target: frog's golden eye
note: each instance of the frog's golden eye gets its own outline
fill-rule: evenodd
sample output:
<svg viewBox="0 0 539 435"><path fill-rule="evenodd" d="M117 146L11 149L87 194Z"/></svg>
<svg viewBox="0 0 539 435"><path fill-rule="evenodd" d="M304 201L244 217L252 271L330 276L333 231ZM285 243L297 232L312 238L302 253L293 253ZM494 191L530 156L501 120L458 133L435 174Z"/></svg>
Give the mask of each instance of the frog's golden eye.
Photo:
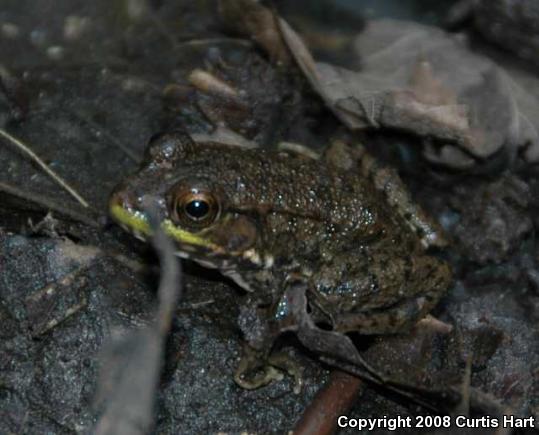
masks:
<svg viewBox="0 0 539 435"><path fill-rule="evenodd" d="M173 220L180 224L200 226L205 226L209 225L215 221L219 213L220 209L219 204L215 197L209 192L196 189L192 189L178 193L173 201L172 212L172 216Z"/></svg>

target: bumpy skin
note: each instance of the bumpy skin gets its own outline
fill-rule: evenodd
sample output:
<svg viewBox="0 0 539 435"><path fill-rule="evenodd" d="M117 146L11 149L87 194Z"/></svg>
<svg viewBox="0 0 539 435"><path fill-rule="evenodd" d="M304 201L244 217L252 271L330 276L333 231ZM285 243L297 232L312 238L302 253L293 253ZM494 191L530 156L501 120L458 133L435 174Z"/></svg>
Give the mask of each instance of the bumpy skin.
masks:
<svg viewBox="0 0 539 435"><path fill-rule="evenodd" d="M426 254L418 235L398 210L399 204L390 204L385 193L363 174L352 154L344 166L325 160L315 160L296 155L244 149L212 143L194 143L187 135L171 132L152 140L141 170L117 187L111 198L111 214L125 227L143 237L148 231L144 210L149 198L157 204L161 220L171 236L176 239L179 255L219 269L252 293L253 305L269 307L268 318L283 320L282 306L279 302L289 279L307 282L309 304L316 322L327 324L337 331L357 331L364 334L378 334L399 332L416 322L434 306L450 281L450 273L446 263ZM173 206L175 191L193 187L212 192L220 205L219 217L210 225L200 229L174 219Z"/></svg>

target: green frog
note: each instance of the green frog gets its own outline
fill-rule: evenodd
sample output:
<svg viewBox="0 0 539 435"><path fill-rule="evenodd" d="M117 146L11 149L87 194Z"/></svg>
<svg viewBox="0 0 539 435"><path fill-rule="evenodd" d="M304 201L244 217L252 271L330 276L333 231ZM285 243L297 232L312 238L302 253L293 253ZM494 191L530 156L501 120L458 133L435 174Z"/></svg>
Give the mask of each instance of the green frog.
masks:
<svg viewBox="0 0 539 435"><path fill-rule="evenodd" d="M338 141L319 157L299 151L269 151L207 141L197 142L181 131L162 133L151 140L140 170L121 183L110 197L110 213L119 224L139 238L146 239L151 233L146 207L149 201L153 204L162 228L176 243L178 256L192 260L206 267L216 268L248 292L238 321L247 343L245 355L235 376L237 383L246 388L255 388L266 384L276 377L275 366L290 369L291 365L271 352L274 341L285 330L294 330L318 351L330 353L337 348L329 342L352 331L367 335L392 334L406 331L433 308L449 285L451 277L450 269L444 261L426 252L430 246L442 246L444 242L439 230L413 202L396 173L390 169L380 168L362 148L350 146ZM300 303L298 297L297 288L303 288ZM346 351L340 357L347 358Z"/></svg>

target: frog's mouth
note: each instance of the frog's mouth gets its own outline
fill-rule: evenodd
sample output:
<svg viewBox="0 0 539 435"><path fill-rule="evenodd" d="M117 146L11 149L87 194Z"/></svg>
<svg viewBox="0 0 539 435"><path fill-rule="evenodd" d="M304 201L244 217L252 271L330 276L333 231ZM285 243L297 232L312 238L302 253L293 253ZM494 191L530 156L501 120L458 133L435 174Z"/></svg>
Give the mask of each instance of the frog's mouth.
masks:
<svg viewBox="0 0 539 435"><path fill-rule="evenodd" d="M226 254L223 249L206 238L203 234L193 233L177 227L170 219L164 218L161 223L161 228L169 237L175 241L178 249L175 253L178 257L194 260L204 266L207 267L220 269L223 273L235 269L233 261ZM150 225L148 217L145 213L138 210L127 209L123 205L113 202L110 206L110 214L120 226L140 240L146 241L151 237L153 232Z"/></svg>
<svg viewBox="0 0 539 435"><path fill-rule="evenodd" d="M272 257L262 257L256 250L249 245L248 249L241 249L232 250L221 245L210 238L210 231L191 232L178 226L165 215L161 219L160 227L175 243L177 248L175 255L181 258L192 260L205 267L218 269L224 275L229 277L246 290L251 292L251 288L238 272L238 264L243 264L247 267L258 268L258 267L271 268L273 261ZM149 221L148 214L138 208L132 206L128 198L120 193L114 193L111 197L109 204L109 212L112 218L124 229L142 241L147 241L152 235L153 231Z"/></svg>
<svg viewBox="0 0 539 435"><path fill-rule="evenodd" d="M111 216L126 230L142 241L146 241L153 233L146 213L136 210L129 210L118 204L111 204L110 209ZM182 250L191 251L197 251L201 248L210 252L219 252L218 246L214 244L206 238L199 234L193 233L177 227L171 220L164 218L160 226L164 232L181 246Z"/></svg>

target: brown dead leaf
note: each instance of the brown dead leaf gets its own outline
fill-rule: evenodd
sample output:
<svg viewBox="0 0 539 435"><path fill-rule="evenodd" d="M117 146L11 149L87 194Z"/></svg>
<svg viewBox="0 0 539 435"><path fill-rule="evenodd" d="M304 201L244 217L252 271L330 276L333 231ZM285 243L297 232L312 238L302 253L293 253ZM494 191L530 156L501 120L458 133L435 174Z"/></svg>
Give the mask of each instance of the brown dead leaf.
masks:
<svg viewBox="0 0 539 435"><path fill-rule="evenodd" d="M462 42L439 29L418 24L388 20L373 21L356 40L356 50L365 64L361 71L353 71L326 63L316 63L301 39L282 18L278 24L284 39L307 79L338 118L350 129L387 128L407 131L426 139L435 139L436 145L430 140L425 142L424 154L430 161L458 168L466 168L506 147L514 153L518 148L527 146L525 157L530 161L539 160L539 134L523 110L527 107L539 110L538 100L522 102L521 90L508 74L490 60L471 52Z"/></svg>
<svg viewBox="0 0 539 435"><path fill-rule="evenodd" d="M251 38L265 50L267 51L272 62L279 64L286 65L290 64L292 59L285 43L284 42L277 26L277 18L271 10L252 0L219 0L219 13L223 21L227 28L234 32Z"/></svg>
<svg viewBox="0 0 539 435"><path fill-rule="evenodd" d="M456 95L439 80L435 77L432 66L427 60L419 60L416 64L412 73L410 81L410 87L417 99L419 101L425 104L438 105L457 105L457 100Z"/></svg>

